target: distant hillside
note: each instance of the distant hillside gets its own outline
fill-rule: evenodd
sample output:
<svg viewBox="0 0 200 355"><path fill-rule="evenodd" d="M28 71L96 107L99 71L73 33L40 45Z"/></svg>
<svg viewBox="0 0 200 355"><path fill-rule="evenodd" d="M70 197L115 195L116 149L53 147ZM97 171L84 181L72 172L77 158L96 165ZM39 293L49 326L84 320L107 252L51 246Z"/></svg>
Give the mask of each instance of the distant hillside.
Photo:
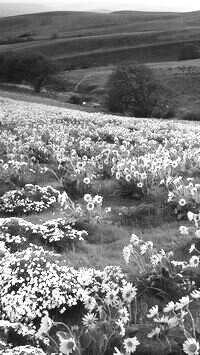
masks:
<svg viewBox="0 0 200 355"><path fill-rule="evenodd" d="M17 16L15 15L27 14L44 12L51 10L46 6L41 5L38 3L39 4L33 3L20 3L14 4L16 3L12 3L6 2L8 3L1 3L0 6L0 17Z"/></svg>
<svg viewBox="0 0 200 355"><path fill-rule="evenodd" d="M96 10L92 10L92 12L103 13L110 13L113 11L106 9L94 9Z"/></svg>
<svg viewBox="0 0 200 355"><path fill-rule="evenodd" d="M108 13L88 12L67 11L65 12L49 12L37 14L16 16L4 18L0 18L0 39L1 43L7 39L17 42L16 38L25 38L27 33L31 33L31 38L23 43L16 43L4 45L0 45L0 51L6 51L11 50L15 51L36 52L40 52L62 64L66 69L69 65L81 67L94 65L105 65L124 61L155 62L172 60L176 60L179 52L185 43L195 43L199 46L200 36L200 12L182 13L169 13L126 11Z"/></svg>

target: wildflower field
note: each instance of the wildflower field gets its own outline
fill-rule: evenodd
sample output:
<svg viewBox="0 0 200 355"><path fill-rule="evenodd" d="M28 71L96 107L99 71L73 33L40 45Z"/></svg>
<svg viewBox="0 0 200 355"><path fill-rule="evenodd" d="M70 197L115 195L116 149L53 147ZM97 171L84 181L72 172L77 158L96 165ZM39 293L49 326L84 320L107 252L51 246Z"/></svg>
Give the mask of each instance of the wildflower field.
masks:
<svg viewBox="0 0 200 355"><path fill-rule="evenodd" d="M128 118L74 110L0 98L0 344L0 354L20 355L33 354L37 355L52 354L102 355L155 354L183 354L194 355L200 353L200 284L199 279L200 257L200 127L198 123L163 120Z"/></svg>

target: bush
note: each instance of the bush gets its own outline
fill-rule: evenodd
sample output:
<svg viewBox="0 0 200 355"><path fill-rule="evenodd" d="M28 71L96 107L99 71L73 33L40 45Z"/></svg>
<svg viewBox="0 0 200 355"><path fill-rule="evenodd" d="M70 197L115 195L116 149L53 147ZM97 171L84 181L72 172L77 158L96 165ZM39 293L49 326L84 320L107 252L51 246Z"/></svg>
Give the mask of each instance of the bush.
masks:
<svg viewBox="0 0 200 355"><path fill-rule="evenodd" d="M58 34L57 33L53 33L51 37L52 40L58 39Z"/></svg>
<svg viewBox="0 0 200 355"><path fill-rule="evenodd" d="M184 46L183 47L179 55L178 60L188 60L200 58L200 48L197 46L192 44L188 44Z"/></svg>
<svg viewBox="0 0 200 355"><path fill-rule="evenodd" d="M158 111L161 118L163 116L168 108L168 103L170 95L169 89L162 84L154 75L153 71L145 65L124 65L118 67L110 76L107 83L108 93L106 100L106 103L110 111L116 113L126 114L137 117L154 117Z"/></svg>
<svg viewBox="0 0 200 355"><path fill-rule="evenodd" d="M51 207L53 207L56 203L59 195L59 191L55 189L50 186L44 187L43 188L37 185L27 184L26 183L25 187L19 190L12 190L5 193L0 199L0 213L10 215L19 215L25 213L39 212L44 211Z"/></svg>
<svg viewBox="0 0 200 355"><path fill-rule="evenodd" d="M159 109L155 110L154 114L154 118L159 118L168 119L172 118L176 116L176 112L174 107L173 106L173 105L167 105L163 107L161 108L163 109L157 108Z"/></svg>
<svg viewBox="0 0 200 355"><path fill-rule="evenodd" d="M70 96L69 101L71 104L79 105L82 105L83 101L82 95L81 95L77 93L74 93Z"/></svg>
<svg viewBox="0 0 200 355"><path fill-rule="evenodd" d="M180 117L180 119L184 120L195 121L200 121L200 111L198 110L194 111L188 111L183 113Z"/></svg>
<svg viewBox="0 0 200 355"><path fill-rule="evenodd" d="M51 93L56 92L66 92L67 90L67 86L68 86L66 82L61 76L57 75L54 76L49 78L49 79L45 85L45 89L49 92Z"/></svg>

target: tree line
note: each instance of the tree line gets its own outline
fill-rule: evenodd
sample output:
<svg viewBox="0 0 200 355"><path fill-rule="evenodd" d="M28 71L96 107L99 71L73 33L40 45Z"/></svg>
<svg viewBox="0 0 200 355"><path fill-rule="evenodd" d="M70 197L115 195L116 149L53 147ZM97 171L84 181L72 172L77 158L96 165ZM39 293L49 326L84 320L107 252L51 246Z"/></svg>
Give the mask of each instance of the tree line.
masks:
<svg viewBox="0 0 200 355"><path fill-rule="evenodd" d="M63 83L61 77L58 75L62 69L52 61L39 53L35 53L21 54L10 52L0 54L0 82L4 83L21 84L25 84L29 85L33 88L36 93L40 93L41 89L50 85L54 85L61 86L61 90Z"/></svg>
<svg viewBox="0 0 200 355"><path fill-rule="evenodd" d="M171 94L168 88L156 77L154 72L148 66L139 64L130 65L124 64L114 68L112 73L108 78L106 86L106 100L105 104L110 112L122 114L137 117L172 117L174 114L170 98ZM51 60L38 53L29 53L25 54L19 53L7 52L0 55L0 82L4 83L21 84L32 86L36 93L40 93L44 87L49 91L66 91L67 85L60 74L61 68ZM76 103L82 104L82 99ZM73 100L75 95L79 95L76 93L72 95ZM80 83L78 83L75 88L76 89Z"/></svg>

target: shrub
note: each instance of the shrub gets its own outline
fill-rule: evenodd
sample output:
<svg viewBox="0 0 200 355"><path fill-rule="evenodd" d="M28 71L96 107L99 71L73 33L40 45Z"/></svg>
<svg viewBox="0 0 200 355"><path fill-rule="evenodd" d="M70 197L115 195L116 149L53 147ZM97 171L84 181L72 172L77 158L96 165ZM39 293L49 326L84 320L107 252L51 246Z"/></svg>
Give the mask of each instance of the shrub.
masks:
<svg viewBox="0 0 200 355"><path fill-rule="evenodd" d="M74 250L78 247L82 247L84 242L84 237L88 236L86 230L78 230L74 228L74 223L67 221L69 220L58 218L60 219L50 220L41 225L31 223L21 218L10 217L12 218L0 218L0 245L1 247L3 242L5 246L11 253L24 250L31 243L43 245L53 248L57 252L62 252L68 250Z"/></svg>
<svg viewBox="0 0 200 355"><path fill-rule="evenodd" d="M46 210L51 207L55 204L59 195L59 191L55 189L50 186L44 187L43 188L37 185L28 184L20 190L14 190L6 192L0 199L0 213L11 214L18 215L24 213L36 212L40 212Z"/></svg>
<svg viewBox="0 0 200 355"><path fill-rule="evenodd" d="M16 218L12 217L10 218L0 218L0 242L5 244L5 247L12 253L23 250L32 242L42 242L44 237L43 236L44 234L41 228L37 225L33 225L32 223L28 222L21 218Z"/></svg>
<svg viewBox="0 0 200 355"><path fill-rule="evenodd" d="M45 85L45 89L49 92L63 92L67 91L67 87L66 82L61 76L57 75L54 76L49 78L49 79Z"/></svg>
<svg viewBox="0 0 200 355"><path fill-rule="evenodd" d="M11 349L6 349L0 350L0 355L26 355L30 354L35 355L45 355L45 353L42 349L34 347L30 345L26 345L22 346L18 346Z"/></svg>
<svg viewBox="0 0 200 355"><path fill-rule="evenodd" d="M53 33L51 37L52 40L58 39L58 34L57 33Z"/></svg>
<svg viewBox="0 0 200 355"><path fill-rule="evenodd" d="M122 290L127 286L126 277L119 266L106 266L103 271L92 269L81 269L77 270L73 268L58 264L58 255L51 252L47 252L41 247L30 245L30 247L24 251L13 254L7 254L0 262L0 280L1 284L0 293L0 300L1 314L15 322L23 320L26 324L38 317L42 317L42 313L46 310L55 310L59 311L63 308L71 307L83 300L82 295L86 292L88 296L93 295L105 295L114 287ZM11 280L16 280L15 284Z"/></svg>
<svg viewBox="0 0 200 355"><path fill-rule="evenodd" d="M192 44L188 44L184 46L183 47L179 55L178 60L188 60L200 58L200 48L197 46Z"/></svg>
<svg viewBox="0 0 200 355"><path fill-rule="evenodd" d="M82 95L81 95L77 93L74 93L70 96L69 101L71 104L79 105L82 105L83 102Z"/></svg>
<svg viewBox="0 0 200 355"><path fill-rule="evenodd" d="M47 221L42 225L41 230L42 232L43 230L43 238L48 246L52 246L57 252L60 252L71 249L76 249L74 248L79 246L79 247L83 244L84 240L84 237L87 236L87 232L84 230L78 230L73 227L73 223L70 225L67 220L63 219L58 219L54 220L51 220Z"/></svg>
<svg viewBox="0 0 200 355"><path fill-rule="evenodd" d="M167 105L163 107L161 108L163 109L157 108L159 109L155 110L154 114L154 118L159 118L168 119L172 118L176 116L176 111L174 107L172 106L174 105Z"/></svg>
<svg viewBox="0 0 200 355"><path fill-rule="evenodd" d="M195 121L200 121L200 111L198 110L194 111L188 111L183 113L180 117L180 119L184 120Z"/></svg>
<svg viewBox="0 0 200 355"><path fill-rule="evenodd" d="M107 83L108 93L106 100L106 104L111 112L125 113L126 114L137 117L153 117L158 111L161 118L164 115L167 108L170 94L169 89L162 84L154 75L153 71L145 65L122 65L117 68L110 76Z"/></svg>

